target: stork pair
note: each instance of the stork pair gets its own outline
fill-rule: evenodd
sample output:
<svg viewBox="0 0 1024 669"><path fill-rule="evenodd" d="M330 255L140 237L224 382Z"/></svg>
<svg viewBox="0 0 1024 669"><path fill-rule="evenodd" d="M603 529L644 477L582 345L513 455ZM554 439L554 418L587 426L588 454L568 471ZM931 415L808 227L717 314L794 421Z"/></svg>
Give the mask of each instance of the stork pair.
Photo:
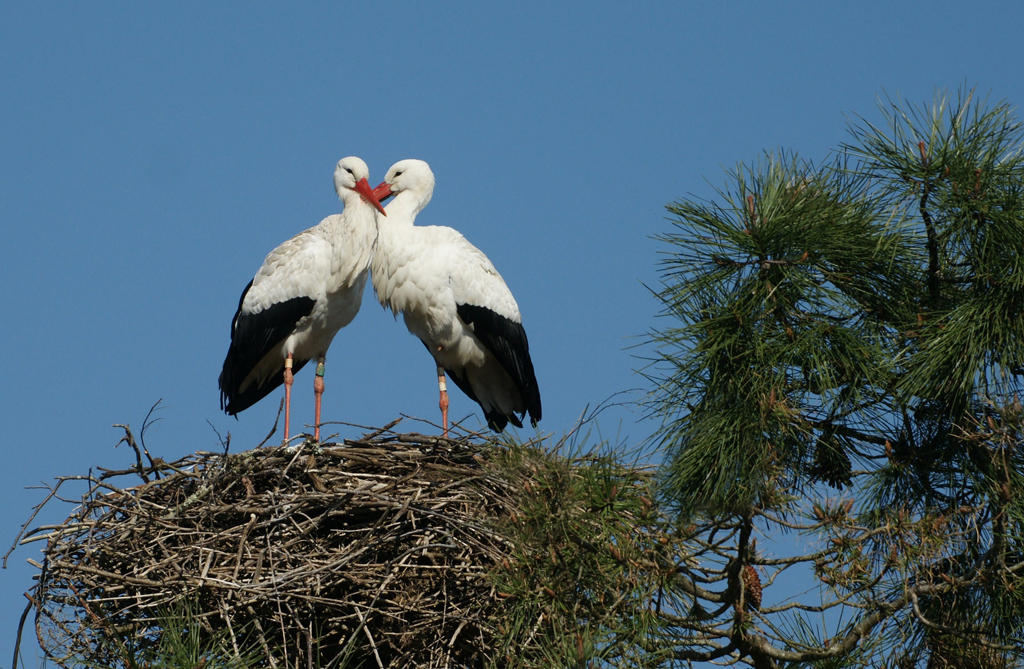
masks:
<svg viewBox="0 0 1024 669"><path fill-rule="evenodd" d="M415 218L431 199L436 180L426 162L406 159L392 166L380 186L370 190L367 165L357 157L339 160L334 175L335 187L345 209L273 249L243 292L231 328L231 342L219 380L222 410L233 416L285 384L285 443L290 437L291 388L294 375L309 361L316 359L314 437L319 443L325 357L334 336L357 315L369 271L380 304L403 316L409 331L421 340L436 361L444 435L448 435L448 402L445 374L482 408L489 427L500 432L510 422L520 428L527 413L534 424L542 417L540 395L518 306L511 292L488 258L454 229L438 226L415 227ZM395 197L385 210L380 201Z"/></svg>

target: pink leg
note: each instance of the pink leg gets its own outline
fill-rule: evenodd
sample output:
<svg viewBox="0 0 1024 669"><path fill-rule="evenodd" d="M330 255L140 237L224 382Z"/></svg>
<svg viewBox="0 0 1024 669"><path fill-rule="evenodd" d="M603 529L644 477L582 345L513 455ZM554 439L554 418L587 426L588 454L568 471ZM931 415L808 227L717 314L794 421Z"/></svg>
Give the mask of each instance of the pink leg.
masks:
<svg viewBox="0 0 1024 669"><path fill-rule="evenodd" d="M437 370L438 376L438 381L440 396L439 404L442 414L444 437L448 439L448 413L449 401L446 386L446 382L445 373L443 367L438 366Z"/></svg>
<svg viewBox="0 0 1024 669"><path fill-rule="evenodd" d="M285 391L285 412L284 435L284 443L287 444L290 434L290 413L291 391L294 378L292 370L292 355L290 352L285 361L284 379Z"/></svg>
<svg viewBox="0 0 1024 669"><path fill-rule="evenodd" d="M318 443L320 442L321 404L321 400L324 389L324 368L325 356L319 356L314 382L315 408L314 440Z"/></svg>

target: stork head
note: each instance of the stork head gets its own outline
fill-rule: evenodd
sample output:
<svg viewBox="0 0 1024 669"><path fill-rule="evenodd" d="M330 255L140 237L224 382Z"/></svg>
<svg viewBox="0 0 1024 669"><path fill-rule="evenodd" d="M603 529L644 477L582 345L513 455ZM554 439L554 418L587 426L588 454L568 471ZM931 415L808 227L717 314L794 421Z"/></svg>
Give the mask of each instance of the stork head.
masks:
<svg viewBox="0 0 1024 669"><path fill-rule="evenodd" d="M417 203L417 211L427 205L430 201L435 184L434 175L429 166L425 161L413 159L407 159L395 163L387 172L384 182L374 189L374 194L381 200L407 192Z"/></svg>
<svg viewBox="0 0 1024 669"><path fill-rule="evenodd" d="M337 164L334 176L336 191L340 199L347 204L350 198L357 194L382 213L386 215L378 199L374 194L368 183L369 172L366 163L358 157L350 156L340 160Z"/></svg>

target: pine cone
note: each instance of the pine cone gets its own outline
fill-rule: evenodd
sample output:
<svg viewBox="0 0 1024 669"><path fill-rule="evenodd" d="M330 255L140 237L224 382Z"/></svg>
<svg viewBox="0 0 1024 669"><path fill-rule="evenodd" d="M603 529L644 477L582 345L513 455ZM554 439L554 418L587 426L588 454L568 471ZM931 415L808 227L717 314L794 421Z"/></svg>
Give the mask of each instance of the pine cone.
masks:
<svg viewBox="0 0 1024 669"><path fill-rule="evenodd" d="M834 438L819 439L815 448L814 459L810 472L813 477L826 483L831 487L838 489L850 486L852 481L852 469L851 462L842 444Z"/></svg>
<svg viewBox="0 0 1024 669"><path fill-rule="evenodd" d="M744 589L744 600L748 609L759 610L762 600L762 584L756 569L750 565L745 565L741 573L741 576Z"/></svg>

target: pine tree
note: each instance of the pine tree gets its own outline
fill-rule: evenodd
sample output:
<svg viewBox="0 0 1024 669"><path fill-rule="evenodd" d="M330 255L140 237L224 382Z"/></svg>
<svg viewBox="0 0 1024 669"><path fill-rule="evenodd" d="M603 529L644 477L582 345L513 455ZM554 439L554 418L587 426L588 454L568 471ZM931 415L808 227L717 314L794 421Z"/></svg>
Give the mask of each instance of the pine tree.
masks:
<svg viewBox="0 0 1024 669"><path fill-rule="evenodd" d="M880 106L888 125L858 119L833 161L820 167L782 152L734 169L713 202L683 199L668 206L674 229L659 238L663 245L661 300L665 325L650 333L658 354L646 373L654 385L646 406L661 422L655 438L668 454L662 483L689 547L671 584L678 598L658 641L677 660L737 659L759 668L794 662L823 666L1017 667L1024 642L1024 408L1020 401L1024 364L1024 143L1020 125L1007 103L988 105L969 90L951 102L941 94L925 108L886 99Z"/></svg>

